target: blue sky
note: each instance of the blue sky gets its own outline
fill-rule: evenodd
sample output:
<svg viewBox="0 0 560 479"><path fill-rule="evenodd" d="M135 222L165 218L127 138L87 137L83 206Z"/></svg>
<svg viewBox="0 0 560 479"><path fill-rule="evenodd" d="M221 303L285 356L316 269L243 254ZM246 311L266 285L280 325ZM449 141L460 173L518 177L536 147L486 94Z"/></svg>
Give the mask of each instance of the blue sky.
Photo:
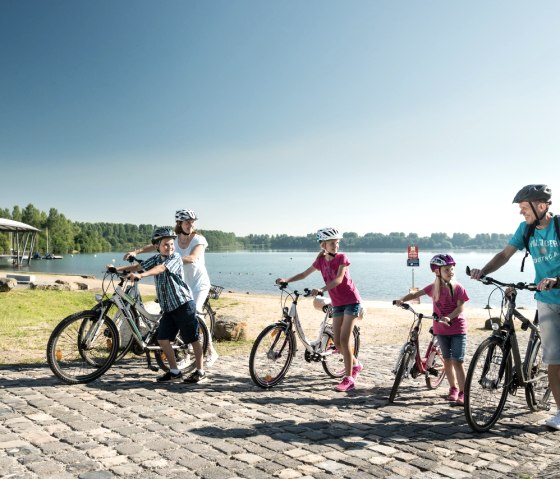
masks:
<svg viewBox="0 0 560 479"><path fill-rule="evenodd" d="M362 234L369 232L463 233L512 233L521 217L511 199L523 184L547 182L560 196L560 68L559 1L520 2L376 1L148 1L0 0L0 207L33 205L44 211L54 208L74 221L171 225L176 208L194 209L200 217L199 227L243 234L306 234L327 225Z"/></svg>

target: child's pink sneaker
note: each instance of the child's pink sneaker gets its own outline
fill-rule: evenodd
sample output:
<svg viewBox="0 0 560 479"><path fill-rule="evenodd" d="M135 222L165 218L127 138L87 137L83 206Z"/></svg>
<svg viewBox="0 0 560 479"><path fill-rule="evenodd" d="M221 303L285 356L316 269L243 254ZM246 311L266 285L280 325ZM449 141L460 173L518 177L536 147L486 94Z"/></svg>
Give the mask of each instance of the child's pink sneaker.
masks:
<svg viewBox="0 0 560 479"><path fill-rule="evenodd" d="M464 392L462 391L461 390L458 394L457 401L456 399L456 404L460 406L464 405Z"/></svg>
<svg viewBox="0 0 560 479"><path fill-rule="evenodd" d="M341 383L336 386L335 385L335 390L339 391L344 392L352 390L355 386L353 378L348 376L344 376L341 382Z"/></svg>
<svg viewBox="0 0 560 479"><path fill-rule="evenodd" d="M457 401L459 393L458 389L455 387L451 387L447 398L448 401Z"/></svg>
<svg viewBox="0 0 560 479"><path fill-rule="evenodd" d="M360 372L363 370L363 366L360 362L352 367L352 374L351 372L352 377L354 380L355 381Z"/></svg>

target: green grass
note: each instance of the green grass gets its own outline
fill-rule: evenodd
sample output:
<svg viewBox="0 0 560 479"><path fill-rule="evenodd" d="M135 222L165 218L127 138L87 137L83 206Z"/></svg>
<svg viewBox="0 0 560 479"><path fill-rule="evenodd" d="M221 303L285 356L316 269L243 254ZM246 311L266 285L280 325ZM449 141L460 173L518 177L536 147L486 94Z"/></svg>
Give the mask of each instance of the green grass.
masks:
<svg viewBox="0 0 560 479"><path fill-rule="evenodd" d="M68 291L17 289L6 293L0 293L0 364L44 363L46 359L46 346L51 332L60 321L67 316L79 311L90 309L96 304L94 291ZM238 354L249 354L253 341L241 341L235 342L222 341L214 343L219 355L227 356ZM227 306L228 300L219 299L211 301L213 305L221 308ZM143 297L145 302L155 300L154 296L147 295Z"/></svg>

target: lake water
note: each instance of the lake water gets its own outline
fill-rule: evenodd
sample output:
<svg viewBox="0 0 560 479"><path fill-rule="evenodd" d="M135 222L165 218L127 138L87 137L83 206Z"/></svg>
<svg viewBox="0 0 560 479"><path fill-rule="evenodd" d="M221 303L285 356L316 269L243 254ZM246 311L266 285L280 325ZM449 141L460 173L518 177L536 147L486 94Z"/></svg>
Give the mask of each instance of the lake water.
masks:
<svg viewBox="0 0 560 479"><path fill-rule="evenodd" d="M273 281L278 277L288 277L304 270L313 263L317 253L313 252L239 252L206 252L206 262L212 283L231 291L255 293L278 293ZM390 301L407 293L410 287L422 288L433 281L434 276L429 267L429 261L434 252L420 252L420 267L410 267L406 266L407 252L351 252L347 254L351 262L350 272L364 300L375 300ZM63 259L55 260L32 260L29 267L25 266L16 271L26 272L91 275L102 279L105 265L111 263L121 265L125 263L122 259L124 253L108 253L73 255L65 255ZM488 296L492 288L470 280L465 274L465 266L482 267L497 251L467 251L451 253L457 262L456 280L464 285L470 298L469 304L474 307L482 307L486 305ZM532 282L535 277L531 259L527 259L524 273L520 272L522 253L518 252L508 263L492 276L507 282ZM297 289L320 287L324 284L318 271L299 283ZM518 305L534 307L533 293L521 292L518 298ZM0 275L15 271L9 264L0 265ZM496 294L491 304L496 307Z"/></svg>

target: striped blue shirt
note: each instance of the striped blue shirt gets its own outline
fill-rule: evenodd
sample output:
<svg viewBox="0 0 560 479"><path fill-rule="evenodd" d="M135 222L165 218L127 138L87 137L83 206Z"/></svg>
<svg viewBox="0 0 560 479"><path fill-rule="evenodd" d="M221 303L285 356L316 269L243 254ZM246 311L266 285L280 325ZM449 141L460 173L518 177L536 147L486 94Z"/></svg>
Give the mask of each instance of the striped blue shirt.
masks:
<svg viewBox="0 0 560 479"><path fill-rule="evenodd" d="M182 259L179 253L175 253L169 256L163 256L158 253L143 262L143 267L147 272L154 267L163 264L166 269L164 272L155 276L155 282L157 295L161 307L164 312L168 312L173 311L193 298L192 294L188 286L184 281L182 276L183 272L183 268Z"/></svg>

